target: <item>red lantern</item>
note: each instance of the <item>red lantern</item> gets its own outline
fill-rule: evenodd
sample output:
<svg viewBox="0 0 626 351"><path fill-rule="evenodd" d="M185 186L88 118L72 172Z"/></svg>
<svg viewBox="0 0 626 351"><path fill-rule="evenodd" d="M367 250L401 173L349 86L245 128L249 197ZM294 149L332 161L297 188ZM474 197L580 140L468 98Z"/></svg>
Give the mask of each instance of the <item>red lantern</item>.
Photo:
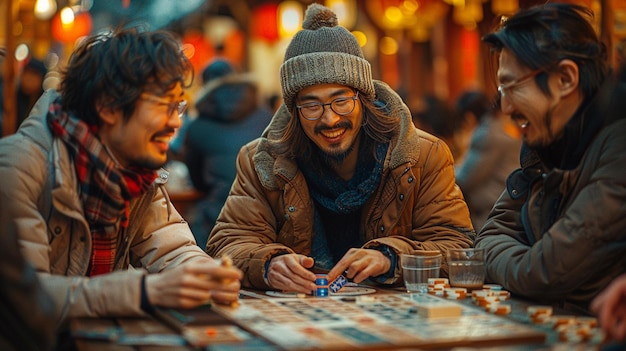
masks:
<svg viewBox="0 0 626 351"><path fill-rule="evenodd" d="M62 23L59 12L52 18L51 25L51 31L54 39L65 44L71 44L81 37L88 35L91 31L92 27L92 20L89 12L82 12L75 14L74 21L67 24Z"/></svg>
<svg viewBox="0 0 626 351"><path fill-rule="evenodd" d="M206 64L215 54L212 44L203 34L204 33L194 30L190 30L185 33L182 39L183 51L193 65L195 72L201 72L201 70Z"/></svg>
<svg viewBox="0 0 626 351"><path fill-rule="evenodd" d="M268 41L273 42L279 39L279 33L278 29L277 16L278 5L269 3L258 6L253 10L251 21L251 31L252 37Z"/></svg>

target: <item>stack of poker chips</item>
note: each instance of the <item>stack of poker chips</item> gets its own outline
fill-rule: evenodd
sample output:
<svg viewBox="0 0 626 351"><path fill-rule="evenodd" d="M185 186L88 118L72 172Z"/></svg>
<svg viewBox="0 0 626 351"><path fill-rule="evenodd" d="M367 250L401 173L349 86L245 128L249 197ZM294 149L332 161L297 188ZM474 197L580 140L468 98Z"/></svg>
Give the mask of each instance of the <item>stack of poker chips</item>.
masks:
<svg viewBox="0 0 626 351"><path fill-rule="evenodd" d="M501 285L491 284L485 284L481 290L473 290L471 293L471 297L474 304L482 308L487 312L498 315L505 315L511 313L511 305L503 302L509 300L511 296L510 292L502 289Z"/></svg>
<svg viewBox="0 0 626 351"><path fill-rule="evenodd" d="M450 286L448 278L428 278L428 283L427 290L428 294L437 296L444 297L444 290L448 288L450 288Z"/></svg>

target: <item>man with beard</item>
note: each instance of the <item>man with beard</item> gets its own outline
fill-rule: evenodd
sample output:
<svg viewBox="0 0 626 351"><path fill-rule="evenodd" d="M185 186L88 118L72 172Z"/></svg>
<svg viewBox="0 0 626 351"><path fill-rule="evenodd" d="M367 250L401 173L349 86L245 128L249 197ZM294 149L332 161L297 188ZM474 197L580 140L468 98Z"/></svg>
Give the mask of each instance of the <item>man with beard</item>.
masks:
<svg viewBox="0 0 626 351"><path fill-rule="evenodd" d="M59 91L49 90L41 98L16 133L0 140L0 201L3 205L0 225L4 235L17 237L25 258L37 271L42 286L52 297L55 304L55 319L61 328L67 317L142 316L157 306L177 308L196 307L210 300L227 303L238 299L241 272L233 267L223 267L196 245L189 227L169 201L164 186L168 173L160 168L166 161L168 143L180 125L180 117L187 104L182 98L184 89L191 83L193 69L174 37L166 32L146 32L131 27L93 36L84 40L73 53L64 72Z"/></svg>
<svg viewBox="0 0 626 351"><path fill-rule="evenodd" d="M475 246L486 249L487 280L500 284L510 291L539 301L574 310L588 311L588 306L592 299L615 278L626 271L626 179L623 168L626 163L626 121L624 113L624 82L615 82L610 73L605 46L598 38L589 20L592 14L588 9L574 5L554 3L523 10L506 20L501 28L483 38L499 55L498 78L501 110L516 122L523 137L521 153L521 167L508 177L505 189L478 236Z"/></svg>
<svg viewBox="0 0 626 351"><path fill-rule="evenodd" d="M341 274L357 283L367 279L383 284L402 282L399 254L425 250L439 250L444 254L449 247L470 247L474 233L465 201L454 180L453 160L449 148L440 140L414 127L409 110L397 94L384 83L372 80L370 63L365 60L356 38L346 29L337 25L336 15L323 5L313 4L306 10L303 26L288 46L280 72L284 103L275 114L264 135L241 148L237 161L238 173L226 202L208 241L207 252L216 257L226 254L244 271L242 286L307 293L315 289L315 269L327 270L329 282ZM447 275L447 265L443 264L442 273Z"/></svg>

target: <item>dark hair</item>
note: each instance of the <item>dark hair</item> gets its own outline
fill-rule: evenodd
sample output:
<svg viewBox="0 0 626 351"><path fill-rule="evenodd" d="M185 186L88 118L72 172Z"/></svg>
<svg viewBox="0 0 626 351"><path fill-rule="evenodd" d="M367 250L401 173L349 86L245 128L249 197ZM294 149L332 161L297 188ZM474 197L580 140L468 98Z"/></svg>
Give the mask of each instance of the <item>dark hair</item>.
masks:
<svg viewBox="0 0 626 351"><path fill-rule="evenodd" d="M562 59L570 59L578 64L580 75L580 91L587 97L592 96L604 80L609 71L606 46L599 39L590 21L593 17L593 12L588 8L577 5L561 3L550 3L522 10L504 21L500 29L495 32L486 35L481 39L499 52L504 48L510 50L520 63L532 69L541 69L547 72L553 71ZM546 74L539 74L535 79L543 91L549 95Z"/></svg>
<svg viewBox="0 0 626 351"><path fill-rule="evenodd" d="M481 121L486 114L491 111L492 103L490 99L483 92L477 91L467 91L457 98L455 104L455 108L461 119L463 119L464 114L468 112L473 114L476 117L477 121Z"/></svg>
<svg viewBox="0 0 626 351"><path fill-rule="evenodd" d="M143 31L136 27L125 29L121 28L91 36L81 42L70 58L68 66L64 70L60 88L64 109L72 112L88 124L99 126L101 122L95 105L100 104L113 109L121 109L126 120L130 117L142 92L149 91L157 95L162 95L180 83L184 89L191 85L193 78L193 67L181 50L180 42L170 33L165 31Z"/></svg>
<svg viewBox="0 0 626 351"><path fill-rule="evenodd" d="M399 123L399 119L388 114L385 106L380 106L359 93L359 100L361 104L363 112L363 116L362 129L365 135L371 139L380 143L385 143L391 140L393 133L398 129ZM298 158L311 153L313 144L304 132L297 114L298 112L295 106L290 106L290 112L292 116L282 132L281 138L275 142L277 153L284 155L290 158ZM376 144L372 142L372 154L373 152Z"/></svg>

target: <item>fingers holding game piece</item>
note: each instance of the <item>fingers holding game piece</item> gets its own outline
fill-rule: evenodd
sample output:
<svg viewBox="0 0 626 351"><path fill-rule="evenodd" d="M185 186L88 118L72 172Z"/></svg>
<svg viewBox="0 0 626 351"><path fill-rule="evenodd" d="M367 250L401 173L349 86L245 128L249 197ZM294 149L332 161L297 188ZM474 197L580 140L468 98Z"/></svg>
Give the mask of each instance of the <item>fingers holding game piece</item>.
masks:
<svg viewBox="0 0 626 351"><path fill-rule="evenodd" d="M309 293L316 288L314 281L315 281L316 275L307 269L313 267L314 262L312 258L303 255L293 254L288 254L273 257L268 267L267 277L271 287L278 290L291 291L303 293Z"/></svg>
<svg viewBox="0 0 626 351"><path fill-rule="evenodd" d="M226 303L232 300L231 296L238 297L242 272L235 267L223 267L212 260L193 260L179 265L172 269L156 274L149 274L145 279L146 294L150 303L156 306L179 308L192 308L204 304L217 295L217 301ZM223 283L227 279L229 283Z"/></svg>
<svg viewBox="0 0 626 351"><path fill-rule="evenodd" d="M329 271L328 276L331 281L336 279L339 275L343 274L354 282L359 283L372 276L377 276L385 273L388 271L391 264L388 258L380 251L371 249L351 248L333 268Z"/></svg>

